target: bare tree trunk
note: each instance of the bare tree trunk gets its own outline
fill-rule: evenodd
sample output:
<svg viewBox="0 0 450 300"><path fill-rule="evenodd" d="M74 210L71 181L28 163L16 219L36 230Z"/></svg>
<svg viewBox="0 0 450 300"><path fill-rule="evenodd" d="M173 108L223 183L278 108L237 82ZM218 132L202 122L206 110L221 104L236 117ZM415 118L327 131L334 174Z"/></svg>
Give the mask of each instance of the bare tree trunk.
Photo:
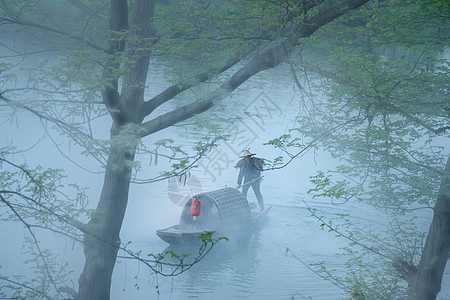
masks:
<svg viewBox="0 0 450 300"><path fill-rule="evenodd" d="M112 149L109 157L102 191L98 205L88 225L88 233L85 234L84 245L85 263L83 271L79 279L79 286L78 299L107 300L110 298L110 290L112 273L115 265L118 248L120 244L120 239L119 235L127 205L130 182L131 170L131 163L134 159L134 152L132 148L124 149Z"/></svg>
<svg viewBox="0 0 450 300"><path fill-rule="evenodd" d="M113 124L111 130L111 144L102 191L98 205L88 225L88 230L84 238L85 265L79 280L78 300L106 300L110 299L111 280L120 244L120 233L127 205L132 168L138 139L135 134L128 132L130 128L125 126L137 126L142 122L143 117L140 111L144 101L144 92L148 69L150 53L145 46L146 40L150 32L150 25L154 10L155 0L135 0L133 4L134 10L128 22L128 0L111 0L110 27L111 31L110 50L111 54L119 56L124 50L132 64L126 67L130 70L123 75L122 90L120 95L118 91L118 78L113 71L121 66L120 60L116 57L112 57L104 69L103 78L107 83L102 92L103 101L108 108L113 119ZM135 42L125 42L125 38L116 39L117 32L121 32L129 36L136 36ZM122 142L114 143L115 138L120 138Z"/></svg>
<svg viewBox="0 0 450 300"><path fill-rule="evenodd" d="M434 207L434 214L417 272L414 284L410 288L410 294L412 299L421 300L427 300L436 299L437 294L440 292L443 275L449 257L450 245L450 156L449 157L445 169L437 201Z"/></svg>

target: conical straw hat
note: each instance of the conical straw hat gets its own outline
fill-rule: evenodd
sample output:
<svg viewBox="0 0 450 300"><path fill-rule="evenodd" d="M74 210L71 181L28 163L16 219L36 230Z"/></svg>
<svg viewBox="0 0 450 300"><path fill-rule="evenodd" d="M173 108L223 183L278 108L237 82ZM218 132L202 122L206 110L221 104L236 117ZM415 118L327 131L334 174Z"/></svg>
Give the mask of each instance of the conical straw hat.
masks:
<svg viewBox="0 0 450 300"><path fill-rule="evenodd" d="M244 157L256 155L256 154L251 153L247 150L244 150L242 155L240 156L241 158Z"/></svg>

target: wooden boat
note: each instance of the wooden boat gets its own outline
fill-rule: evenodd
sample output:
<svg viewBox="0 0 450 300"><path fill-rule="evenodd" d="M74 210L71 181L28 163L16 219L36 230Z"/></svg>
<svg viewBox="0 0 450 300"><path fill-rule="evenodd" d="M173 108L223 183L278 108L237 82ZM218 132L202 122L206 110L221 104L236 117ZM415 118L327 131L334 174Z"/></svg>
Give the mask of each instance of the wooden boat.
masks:
<svg viewBox="0 0 450 300"><path fill-rule="evenodd" d="M179 224L163 229L156 231L157 235L163 240L170 244L194 244L199 242L199 238L202 233L206 231L214 231L223 236L227 236L235 234L240 231L261 222L267 215L271 208L270 206L261 211L259 207L254 203L249 203L245 196L237 190L232 188L226 188L196 195L191 198L185 205L182 212ZM201 206L200 213L195 220L191 213L191 206L194 199L200 200Z"/></svg>

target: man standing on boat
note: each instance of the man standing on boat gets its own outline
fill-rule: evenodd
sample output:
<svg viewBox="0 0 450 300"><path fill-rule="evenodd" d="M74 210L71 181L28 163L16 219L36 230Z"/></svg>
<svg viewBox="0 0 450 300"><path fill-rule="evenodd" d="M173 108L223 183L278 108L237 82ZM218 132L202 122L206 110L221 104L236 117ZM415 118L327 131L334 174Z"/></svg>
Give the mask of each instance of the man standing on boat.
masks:
<svg viewBox="0 0 450 300"><path fill-rule="evenodd" d="M264 163L262 159L252 156L256 155L247 150L246 149L240 157L242 159L237 162L236 168L239 168L239 173L237 183L237 189L242 188L242 194L247 198L247 193L251 185L258 201L261 210L264 210L264 204L262 195L260 191L260 183L262 178L261 173L263 171L263 167ZM244 178L244 184L241 183Z"/></svg>

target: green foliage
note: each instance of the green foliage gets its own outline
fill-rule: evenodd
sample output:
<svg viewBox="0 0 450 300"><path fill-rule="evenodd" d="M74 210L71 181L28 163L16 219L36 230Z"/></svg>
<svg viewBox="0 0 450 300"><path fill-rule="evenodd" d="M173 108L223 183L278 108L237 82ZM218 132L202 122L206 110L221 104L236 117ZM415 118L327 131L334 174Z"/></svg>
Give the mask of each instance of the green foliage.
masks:
<svg viewBox="0 0 450 300"><path fill-rule="evenodd" d="M259 35L263 35L259 21L263 19L262 12L257 9L261 7L259 1L242 1L238 2L220 1L210 1L206 3L195 0L188 1L170 1L161 3L157 10L156 21L159 25L160 43L163 47L158 50L159 55L165 55L169 54L179 56L183 60L192 60L197 63L208 64L214 67L221 66L227 57L237 56L247 49L251 49L258 43Z"/></svg>
<svg viewBox="0 0 450 300"><path fill-rule="evenodd" d="M355 221L352 215L340 214L323 216L318 214L317 210L307 207L313 217L319 220L322 228L335 233L336 238L342 238L348 241L348 246L342 247L340 255L347 257L344 270L330 269L326 262L311 263L309 266L320 276L341 288L348 294L357 292L364 295L368 299L407 299L407 286L401 278L405 275L404 268L412 267L416 262L417 256L422 250L421 240L424 236L415 225L416 218L406 219L395 217L389 220L389 224L384 226L380 225L376 228L372 228L361 220Z"/></svg>
<svg viewBox="0 0 450 300"><path fill-rule="evenodd" d="M310 177L314 188L310 189L307 193L313 195L312 198L328 198L334 203L337 201L344 203L352 199L362 191L361 186L352 186L349 180L340 180L333 182L331 178L332 176L331 174L327 176L320 170L317 175Z"/></svg>
<svg viewBox="0 0 450 300"><path fill-rule="evenodd" d="M7 160L5 154L1 152L0 161L2 167L0 189L0 194L3 205L7 205L14 208L14 210L4 215L3 218L17 220L23 222L29 220L47 228L69 233L77 237L76 229L71 226L78 221L76 220L85 218L90 212L84 209L88 204L84 189L72 184L64 189L66 190L71 189L74 191L74 196L60 193L64 186L63 181L66 179L61 170L55 169L44 169L40 166L32 169L25 165L17 165Z"/></svg>
<svg viewBox="0 0 450 300"><path fill-rule="evenodd" d="M60 263L60 257L54 254L48 249L43 249L39 240L38 231L43 229L69 238L80 245L86 228L83 224L93 212L85 208L88 204L84 189L72 184L65 188L63 183L66 179L61 170L37 168L32 169L24 165L16 165L6 159L7 153L1 152L0 162L2 170L0 174L0 208L3 212L0 216L0 221L11 221L20 222L28 230L28 236L25 241L27 248L26 254L28 258L25 263L34 271L35 277L28 279L24 276L15 276L11 278L4 276L0 276L0 292L18 299L47 299L64 298L67 293L73 293L75 287L70 282L72 272L68 269L68 265ZM127 255L123 258L133 259L145 264L157 274L161 274L165 276L176 276L189 269L205 257L217 242L224 240L229 240L225 237L215 237L213 232L205 232L199 238L199 250L197 255L187 262L188 255L168 251L158 254L148 254L146 259L142 257L142 251L134 252L128 249L132 242L123 245L119 248ZM69 187L76 192L74 197L60 192L63 190L67 191ZM163 268L170 269L166 272Z"/></svg>
<svg viewBox="0 0 450 300"><path fill-rule="evenodd" d="M299 142L300 138L292 138L292 134L285 134L277 138L273 139L263 145L270 145L281 150L286 151L290 148L295 147L303 147L303 145Z"/></svg>
<svg viewBox="0 0 450 300"><path fill-rule="evenodd" d="M304 17L332 6L336 1L324 1L307 12L303 11L304 1L197 1L158 1L149 36L140 36L132 25L128 30L114 31L108 29L109 1L86 1L88 12L70 5L70 1L29 0L3 1L0 10L1 21L9 30L16 31L22 42L26 43L26 52L6 44L6 49L13 54L0 58L0 95L2 103L8 106L12 121L17 110L35 114L45 125L50 124L73 143L81 147L83 154L92 156L105 166L108 154L122 153L115 157L121 164L109 167L138 171L141 166L132 159L137 154L150 154L151 163L157 164L158 157L165 156L171 165L161 176L139 182L151 182L173 176L186 175L195 162L225 137L208 137L195 143L192 155L168 139L158 142L147 149L140 139L138 124L143 117L136 110L135 122L121 123L121 105L135 105L121 102L131 89L147 87L147 82L120 80L138 65L140 58L150 56L156 59L165 76L172 72L168 83L179 83L178 89L203 83L192 75L224 66L228 58L243 57L251 51L257 53L269 45L276 45L284 41ZM352 198L402 214L414 205L430 205L436 195L439 173L445 153L434 145L435 138L447 138L449 113L448 92L448 62L442 59L442 47L448 44L448 2L433 0L409 1L373 1L363 9L326 26L310 40L305 40L302 63L321 61L320 67L334 76L309 89L320 88L327 97L323 103L315 103L310 112L302 119L298 129L267 143L286 152L291 160L303 152L291 154L292 149L322 147L346 163L337 169L346 179L333 181L322 173L313 178L315 196L347 201ZM59 195L60 189L66 189L61 171L14 165L2 154L1 161L9 166L1 173L2 206L6 205L9 213L1 216L7 221L14 220L24 223L32 238L38 225L76 240L80 239L84 230L82 221L91 214L85 208L83 191L73 184L76 196ZM114 128L111 140L99 139L91 123L109 113L119 128ZM368 294L375 284L364 280L365 273L358 271L347 281ZM35 285L44 290L42 296L58 294L58 289L45 279ZM209 82L193 91L201 98L209 88L220 84L228 75L224 74L215 82ZM364 257L350 249L352 267L362 268ZM52 266L54 257L36 248L38 255L34 260L46 261ZM157 262L168 256L183 263L185 256L168 252L154 257ZM28 82L18 82L10 70L26 73ZM34 289L22 290L19 278L15 284L20 297L24 297ZM38 269L48 278L54 270L45 265ZM108 45L126 43L126 48L107 49ZM322 222L323 226L335 231L335 222ZM47 56L38 61L28 49ZM145 263L139 253L126 252L132 257ZM282 164L283 157L277 157L273 163L276 168ZM205 233L202 243L211 242L211 233ZM316 52L325 55L326 59L316 60ZM305 137L312 137L312 143L303 143ZM216 95L223 96L227 91L218 90ZM183 104L186 93L177 99ZM105 102L113 103L107 112ZM135 2L129 1L130 11ZM161 148L170 153L162 155ZM16 63L24 67L12 67Z"/></svg>
<svg viewBox="0 0 450 300"><path fill-rule="evenodd" d="M13 74L15 73L10 72L11 68L13 67L11 63L4 62L0 61L0 75L1 73L0 80L0 96L4 91L4 90L11 82L15 82L17 77Z"/></svg>
<svg viewBox="0 0 450 300"><path fill-rule="evenodd" d="M321 141L320 145L331 152L333 156L348 163L337 169L348 178L364 184L366 198L359 198L374 205L398 209L413 204L428 205L435 201L439 177L446 155L445 150L437 145L448 137L448 88L449 66L442 53L442 46L447 43L447 29L433 31L435 35L432 40L428 28L435 28L438 21L428 12L423 12L417 4L405 1L376 3L359 13L345 18L344 22L336 22L327 28L325 41L312 45L314 50L325 47L320 53L328 53L327 58L315 58L323 68L318 72L326 77L318 87L326 97L321 103L315 103L314 110L301 118L299 130L305 135ZM346 31L347 40L334 33L344 27L350 29ZM341 130L334 130L341 123ZM415 18L405 17L414 14Z"/></svg>
<svg viewBox="0 0 450 300"><path fill-rule="evenodd" d="M35 277L30 280L21 275L10 278L0 275L0 280L7 284L0 285L0 290L7 292L14 298L35 299L53 299L62 297L59 288L74 288L68 286L71 273L67 264L61 264L59 255L55 255L48 249L41 247L38 234L39 230L46 230L58 235L68 237L74 242L81 242L84 222L91 212L86 208L87 202L85 190L73 184L64 187L65 176L62 171L57 169L45 169L39 166L33 169L25 165L16 165L7 159L8 153L3 148L0 154L0 162L2 171L0 175L0 208L3 212L0 216L0 222L20 222L28 232L25 241L27 251L24 253L28 258L25 263L34 271ZM69 190L74 192L68 195ZM63 189L67 193L62 193Z"/></svg>
<svg viewBox="0 0 450 300"><path fill-rule="evenodd" d="M322 99L300 91L311 101L305 104L305 113L299 117L298 132L303 140L310 140L317 148L326 150L342 164L330 173L320 172L310 178L313 186L308 192L313 198L328 199L335 204L357 201L383 211L390 222L384 231L376 233L365 230L369 225L359 226L350 218L355 216L324 217L314 214L320 221L320 226L348 240L350 245L341 251L348 259L345 273L331 270L323 262L313 266L317 272L350 293L355 290L364 293L367 299L406 299L408 294L405 278L406 268L414 268L420 258L425 234L416 228L414 215L417 209L430 208L436 201L446 159L449 154L447 145L450 137L449 117L450 105L448 98L450 67L446 50L450 35L448 2L442 1L377 1L324 27L312 39L305 41L300 62L292 60L293 66L301 68L310 91L322 94ZM299 139L284 135L268 143L277 148L282 148ZM312 77L311 73L319 74L320 78Z"/></svg>
<svg viewBox="0 0 450 300"><path fill-rule="evenodd" d="M197 250L196 254L190 253L178 253L178 250L171 249L155 254L152 253L148 254L144 257L142 255L142 251L135 252L129 249L131 242L123 245L120 249L126 254L120 258L133 259L148 266L156 275L171 276L177 276L188 270L201 261L213 248L219 241L228 241L228 238L224 237L217 237L215 231L204 231L198 238L198 244L195 245Z"/></svg>
<svg viewBox="0 0 450 300"><path fill-rule="evenodd" d="M193 144L193 154L167 139L148 147L155 147L155 151L149 151L140 139L142 135L138 126L149 113L140 111L142 101L137 104L131 92L138 89L144 96L144 88L151 90L145 97L155 94L152 78L147 82L129 77L133 70L141 66L141 59L150 56L158 61L152 66L161 67L164 77L172 70L174 76L166 82L179 84L176 88L183 88L200 84L205 80L192 77L196 74L222 67L230 58L243 57L248 53L273 42L277 43L286 37L286 27L298 17L298 6L295 1L280 3L269 1L156 1L156 12L148 36L139 35L139 29L131 23L128 30L112 30L108 27L109 1L83 1L73 6L74 1L30 0L8 1L0 4L0 21L11 34L12 43L2 41L1 46L6 54L0 58L0 96L12 121L16 111L31 113L41 120L47 135L65 156L69 157L58 142L52 139L53 132L47 129L48 123L69 141L65 145L70 151L74 143L83 155L94 157L104 167L108 161L118 162L107 166L109 171L125 174L130 170L139 171L140 163L133 160L136 154L150 154L155 163L160 155L166 157L170 165L162 175L149 180L138 180L136 173L132 174L134 182L146 183L186 174L190 168L225 136L208 136ZM85 197L81 188L73 198L59 193L70 188L78 189L76 185L67 186L61 171L41 168L30 169L26 166L15 165L2 156L3 163L9 165L1 175L2 202L9 213L2 215L5 221L19 221L28 229L36 255L33 259L43 277L39 285L31 285L22 294L20 281L15 282L19 297L36 289L41 291L41 296L51 298L64 298L57 290L62 283L48 279L60 270L55 270L54 257L40 248L34 229L46 229L80 242L83 236L92 239L83 222L90 218L95 228L100 214L85 210ZM109 138L100 138L93 124L108 114L112 117L114 124ZM206 233L201 240L204 245L221 240L212 238L212 233ZM14 82L14 78L5 72L11 65L10 73L17 72L19 78L27 80ZM130 256L143 262L138 251L135 255ZM131 13L135 1L128 1ZM228 95L228 91L220 90L216 94ZM163 255L154 257L157 261L163 259ZM183 256L179 256L178 264L183 262ZM181 96L177 105L186 100ZM126 111L130 113L125 117L120 114ZM170 154L161 154L161 148ZM15 47L16 38L20 45ZM168 253L173 258L177 257L172 253ZM118 46L110 49L110 45Z"/></svg>
<svg viewBox="0 0 450 300"><path fill-rule="evenodd" d="M227 139L227 136L211 134L209 135L203 136L193 143L191 151L184 149L177 144L175 140L171 139L162 139L155 142L153 149L148 149L143 143L139 144L137 151L138 154L143 155L149 155L149 166L157 166L162 158L165 164L169 164L168 170L163 171L151 178L140 178L137 176L131 179L133 182L142 184L143 183L150 183L159 181L174 177L178 177L180 181L186 181L190 175L190 170L197 167L197 162L204 157L214 148L219 146L220 142ZM140 163L136 161L133 167L137 170L136 171L140 170Z"/></svg>

